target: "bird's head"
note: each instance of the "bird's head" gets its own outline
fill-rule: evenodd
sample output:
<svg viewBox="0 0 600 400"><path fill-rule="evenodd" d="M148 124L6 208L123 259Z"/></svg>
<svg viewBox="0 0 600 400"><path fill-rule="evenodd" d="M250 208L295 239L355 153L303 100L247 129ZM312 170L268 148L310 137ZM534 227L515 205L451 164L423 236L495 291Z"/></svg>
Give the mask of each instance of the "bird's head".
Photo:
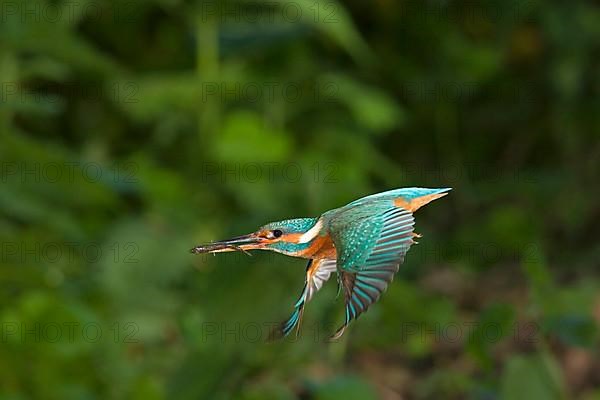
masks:
<svg viewBox="0 0 600 400"><path fill-rule="evenodd" d="M298 254L309 247L313 239L317 237L321 230L321 221L317 218L299 218L269 223L261 227L256 231L252 233L228 239L194 247L191 252L195 254L235 251L262 250L269 250L278 252L293 256Z"/></svg>

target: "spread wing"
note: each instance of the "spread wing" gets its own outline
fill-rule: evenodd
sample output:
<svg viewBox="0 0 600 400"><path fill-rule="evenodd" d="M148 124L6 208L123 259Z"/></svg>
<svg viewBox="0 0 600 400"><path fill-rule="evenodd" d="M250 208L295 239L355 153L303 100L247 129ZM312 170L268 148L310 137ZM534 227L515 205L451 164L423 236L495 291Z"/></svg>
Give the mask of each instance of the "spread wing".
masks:
<svg viewBox="0 0 600 400"><path fill-rule="evenodd" d="M341 211L332 217L329 228L337 253L337 267L339 272L340 283L345 295L345 322L331 338L336 339L341 337L348 324L368 309L370 305L376 302L392 280L400 265L404 260L405 254L413 243L413 233L414 219L412 213L403 208L394 205L393 201L384 200L357 206Z"/></svg>
<svg viewBox="0 0 600 400"><path fill-rule="evenodd" d="M279 326L279 328L271 332L270 339L275 339L287 336L295 327L299 330L305 305L308 303L315 293L319 291L323 285L330 277L332 273L336 271L336 260L326 259L310 260L307 266L305 284L302 292L298 300L294 306L294 310L291 316Z"/></svg>

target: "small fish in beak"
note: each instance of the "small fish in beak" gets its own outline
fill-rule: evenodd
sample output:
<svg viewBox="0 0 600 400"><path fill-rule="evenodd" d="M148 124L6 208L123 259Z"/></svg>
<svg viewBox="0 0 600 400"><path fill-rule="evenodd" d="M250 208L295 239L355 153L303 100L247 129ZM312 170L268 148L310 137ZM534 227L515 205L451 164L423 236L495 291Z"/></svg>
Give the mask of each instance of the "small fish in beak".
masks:
<svg viewBox="0 0 600 400"><path fill-rule="evenodd" d="M251 234L245 235L226 240L214 242L206 245L199 245L191 249L190 252L194 254L215 253L219 252L240 251L248 255L252 255L246 249L252 249L259 248L263 240L262 238L254 233ZM247 247L245 249L241 246Z"/></svg>

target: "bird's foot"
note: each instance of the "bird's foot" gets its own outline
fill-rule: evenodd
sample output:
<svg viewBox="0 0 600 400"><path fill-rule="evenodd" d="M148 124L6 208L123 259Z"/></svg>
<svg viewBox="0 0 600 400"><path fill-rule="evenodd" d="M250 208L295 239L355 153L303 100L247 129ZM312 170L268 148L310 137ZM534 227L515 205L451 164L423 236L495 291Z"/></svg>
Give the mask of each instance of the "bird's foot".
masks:
<svg viewBox="0 0 600 400"><path fill-rule="evenodd" d="M421 238L422 236L422 235L415 232L413 232L413 238ZM413 243L415 244L419 244L419 242L418 242L413 239Z"/></svg>

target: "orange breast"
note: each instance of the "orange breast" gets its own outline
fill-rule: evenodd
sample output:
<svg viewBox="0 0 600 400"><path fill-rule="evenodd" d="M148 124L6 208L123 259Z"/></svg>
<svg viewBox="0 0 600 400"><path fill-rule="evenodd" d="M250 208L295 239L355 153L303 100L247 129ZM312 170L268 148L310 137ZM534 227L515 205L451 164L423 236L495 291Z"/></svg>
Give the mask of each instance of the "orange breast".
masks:
<svg viewBox="0 0 600 400"><path fill-rule="evenodd" d="M336 259L336 251L333 242L328 234L324 236L318 236L311 244L307 249L300 253L300 256L307 258L324 259L322 258Z"/></svg>

